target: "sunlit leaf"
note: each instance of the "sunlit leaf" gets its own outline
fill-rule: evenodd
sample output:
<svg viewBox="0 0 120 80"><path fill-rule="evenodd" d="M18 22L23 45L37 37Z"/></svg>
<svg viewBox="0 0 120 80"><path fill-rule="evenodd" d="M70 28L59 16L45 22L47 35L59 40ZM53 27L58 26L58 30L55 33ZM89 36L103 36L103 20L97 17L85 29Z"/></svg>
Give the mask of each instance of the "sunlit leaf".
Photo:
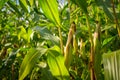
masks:
<svg viewBox="0 0 120 80"><path fill-rule="evenodd" d="M60 20L58 10L58 5L57 0L39 0L39 3L42 9L42 10L47 18L49 19L55 24L60 26Z"/></svg>
<svg viewBox="0 0 120 80"><path fill-rule="evenodd" d="M119 80L120 78L120 73L119 75L120 71L120 50L117 50L117 51L105 53L103 56L103 59L104 71L105 80Z"/></svg>
<svg viewBox="0 0 120 80"><path fill-rule="evenodd" d="M0 9L3 7L8 0L0 0Z"/></svg>
<svg viewBox="0 0 120 80"><path fill-rule="evenodd" d="M33 6L34 0L31 0L29 1L31 6Z"/></svg>
<svg viewBox="0 0 120 80"><path fill-rule="evenodd" d="M24 27L22 25L21 28L22 33L26 33L26 31Z"/></svg>
<svg viewBox="0 0 120 80"><path fill-rule="evenodd" d="M61 53L56 50L56 46L52 48L48 51L47 60L48 64L50 68L50 70L54 77L55 76L57 79L62 80L69 80L69 74L66 67L65 68L64 61L64 56L63 58L62 54L59 54Z"/></svg>
<svg viewBox="0 0 120 80"><path fill-rule="evenodd" d="M106 45L114 39L115 37L114 36L109 38L108 38L104 40L102 46L105 46Z"/></svg>
<svg viewBox="0 0 120 80"><path fill-rule="evenodd" d="M21 37L25 39L29 44L31 38L32 39L33 39L33 35L34 31L31 30L33 29L28 28L27 32L26 29L22 26L20 26L21 30L18 35L18 38L20 41Z"/></svg>
<svg viewBox="0 0 120 80"><path fill-rule="evenodd" d="M33 38L33 32L29 27L27 34L27 40L29 44L31 38Z"/></svg>
<svg viewBox="0 0 120 80"><path fill-rule="evenodd" d="M27 33L24 27L22 26L20 26L21 30L19 34L18 33L18 37L19 41L22 36L24 38L27 39Z"/></svg>
<svg viewBox="0 0 120 80"><path fill-rule="evenodd" d="M61 10L61 14L67 13L66 12L66 10L68 6L68 5L67 3L64 7L63 5L63 9Z"/></svg>
<svg viewBox="0 0 120 80"><path fill-rule="evenodd" d="M43 48L35 49L36 48L31 48L27 54L26 54L25 58L24 58L22 63L20 67L19 74L19 80L22 80L31 72L35 65L37 60L45 53L47 49Z"/></svg>
<svg viewBox="0 0 120 80"><path fill-rule="evenodd" d="M28 6L26 0L19 0L19 2L24 11L28 12Z"/></svg>
<svg viewBox="0 0 120 80"><path fill-rule="evenodd" d="M79 10L80 12L80 8L79 7L76 9L71 13L69 14L72 16L76 15Z"/></svg>

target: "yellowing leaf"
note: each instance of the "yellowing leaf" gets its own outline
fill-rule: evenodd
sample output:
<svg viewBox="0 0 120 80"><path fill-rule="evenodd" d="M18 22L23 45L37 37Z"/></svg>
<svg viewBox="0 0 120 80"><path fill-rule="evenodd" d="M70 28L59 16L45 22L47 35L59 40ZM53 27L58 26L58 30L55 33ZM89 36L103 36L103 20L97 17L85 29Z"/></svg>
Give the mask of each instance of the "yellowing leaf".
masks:
<svg viewBox="0 0 120 80"><path fill-rule="evenodd" d="M34 0L31 0L29 1L31 6L33 6Z"/></svg>
<svg viewBox="0 0 120 80"><path fill-rule="evenodd" d="M27 35L27 39L28 43L30 42L30 38L33 38L31 36L33 32L29 27Z"/></svg>
<svg viewBox="0 0 120 80"><path fill-rule="evenodd" d="M22 26L21 25L21 30L19 34L18 33L18 37L19 41L21 37L27 41L29 43L31 38L33 37L33 33L34 33L29 27L26 33L26 31L24 27Z"/></svg>

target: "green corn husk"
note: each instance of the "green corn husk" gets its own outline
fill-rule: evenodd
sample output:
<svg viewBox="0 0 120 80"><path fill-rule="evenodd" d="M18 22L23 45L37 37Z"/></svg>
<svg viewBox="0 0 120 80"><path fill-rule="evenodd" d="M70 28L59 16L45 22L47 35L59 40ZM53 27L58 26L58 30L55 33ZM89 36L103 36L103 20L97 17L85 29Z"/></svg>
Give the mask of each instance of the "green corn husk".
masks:
<svg viewBox="0 0 120 80"><path fill-rule="evenodd" d="M94 48L94 53L93 57L94 57L93 61L94 63L93 62L94 66L95 76L96 80L101 80L101 60L102 56L101 51L100 36L100 30L101 32L100 26L97 22L96 29L96 30L94 34L94 40L93 38Z"/></svg>
<svg viewBox="0 0 120 80"><path fill-rule="evenodd" d="M64 54L65 61L65 65L67 68L68 69L70 65L72 59L73 47L72 42L73 44L73 36L75 32L76 28L76 26L74 22L71 24L71 25L68 35L68 37L65 49Z"/></svg>
<svg viewBox="0 0 120 80"><path fill-rule="evenodd" d="M120 50L116 50L118 51L110 52L103 54L102 58L103 58L104 74L105 80L120 80Z"/></svg>

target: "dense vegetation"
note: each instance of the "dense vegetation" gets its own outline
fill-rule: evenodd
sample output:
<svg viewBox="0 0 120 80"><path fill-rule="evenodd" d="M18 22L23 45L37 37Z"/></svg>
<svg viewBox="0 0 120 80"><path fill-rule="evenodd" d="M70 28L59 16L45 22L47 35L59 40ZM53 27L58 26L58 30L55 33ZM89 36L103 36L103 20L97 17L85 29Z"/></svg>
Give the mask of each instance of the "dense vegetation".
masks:
<svg viewBox="0 0 120 80"><path fill-rule="evenodd" d="M18 80L16 79L23 80L63 80L119 80L120 78L120 50L120 10L120 0L0 0L0 80Z"/></svg>

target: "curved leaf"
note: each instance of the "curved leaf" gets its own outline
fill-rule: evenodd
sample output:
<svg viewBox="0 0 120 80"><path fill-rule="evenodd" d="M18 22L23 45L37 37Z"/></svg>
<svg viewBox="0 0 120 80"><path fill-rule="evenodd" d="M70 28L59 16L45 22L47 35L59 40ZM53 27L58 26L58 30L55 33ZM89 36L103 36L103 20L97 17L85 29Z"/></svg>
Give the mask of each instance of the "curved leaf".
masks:
<svg viewBox="0 0 120 80"><path fill-rule="evenodd" d="M19 0L19 2L24 11L28 12L28 6L26 0Z"/></svg>
<svg viewBox="0 0 120 80"><path fill-rule="evenodd" d="M9 6L15 10L18 14L19 15L21 16L22 15L18 9L15 5L16 4L14 4L10 1L7 2Z"/></svg>
<svg viewBox="0 0 120 80"><path fill-rule="evenodd" d="M105 80L119 80L120 78L120 50L118 50L116 51L104 54L103 56L103 60L104 70Z"/></svg>
<svg viewBox="0 0 120 80"><path fill-rule="evenodd" d="M115 36L108 38L104 40L102 45L103 47L113 40L115 37Z"/></svg>
<svg viewBox="0 0 120 80"><path fill-rule="evenodd" d="M50 68L51 72L53 75L54 76L58 79L61 80L69 80L69 74L66 67L65 67L64 62L64 58L61 53L60 55L60 51L59 53L56 48L59 48L57 47L56 46L52 48L48 51L47 60L48 64ZM60 50L61 49L59 49L59 50Z"/></svg>
<svg viewBox="0 0 120 80"><path fill-rule="evenodd" d="M55 24L60 26L60 20L58 10L58 5L56 0L39 0L40 5L42 9L42 10L47 18L49 19Z"/></svg>
<svg viewBox="0 0 120 80"><path fill-rule="evenodd" d="M37 26L37 27L34 28L34 30L36 30L40 35L42 39L48 40L52 42L52 44L57 45L59 45L59 37L52 35L52 31L51 33L46 27L42 27L42 28Z"/></svg>
<svg viewBox="0 0 120 80"><path fill-rule="evenodd" d="M33 6L34 2L34 0L30 0L29 3L30 1L30 6Z"/></svg>
<svg viewBox="0 0 120 80"><path fill-rule="evenodd" d="M114 20L113 14L111 13L107 6L107 4L104 4L106 3L102 0L95 0L95 2L98 6L102 6L103 9L107 17L112 21Z"/></svg>
<svg viewBox="0 0 120 80"><path fill-rule="evenodd" d="M86 0L72 0L72 2L73 2L79 6L86 14L88 13L87 8L87 4Z"/></svg>
<svg viewBox="0 0 120 80"><path fill-rule="evenodd" d="M19 80L23 80L31 71L34 66L35 66L36 62L42 55L43 54L47 51L47 49L41 48L38 49L38 50L34 48L31 48L23 60L23 61L20 67L19 74Z"/></svg>

